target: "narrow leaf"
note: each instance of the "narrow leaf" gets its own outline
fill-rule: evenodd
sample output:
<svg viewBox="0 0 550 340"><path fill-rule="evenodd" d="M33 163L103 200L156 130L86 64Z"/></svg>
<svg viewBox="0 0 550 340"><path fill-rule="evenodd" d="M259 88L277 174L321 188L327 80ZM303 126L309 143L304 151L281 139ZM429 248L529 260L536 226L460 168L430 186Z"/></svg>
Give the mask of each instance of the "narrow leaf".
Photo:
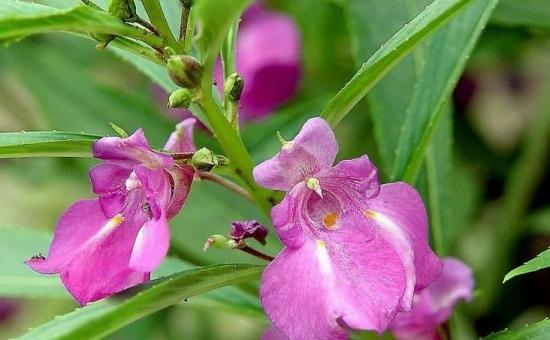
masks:
<svg viewBox="0 0 550 340"><path fill-rule="evenodd" d="M0 158L37 157L91 157L92 143L103 136L84 134L85 133L46 131L34 131L31 132L0 133Z"/></svg>
<svg viewBox="0 0 550 340"><path fill-rule="evenodd" d="M536 271L550 267L550 248L541 253L535 258L518 267L511 271L504 277L503 282L504 283L509 280L517 276Z"/></svg>
<svg viewBox="0 0 550 340"><path fill-rule="evenodd" d="M550 322L549 318L544 320L530 325L526 325L522 328L515 330L506 330L490 335L482 339L484 340L538 340L544 340L548 339L548 334L550 334Z"/></svg>
<svg viewBox="0 0 550 340"><path fill-rule="evenodd" d="M355 75L333 99L324 110L321 115L333 126L337 125L340 120L360 101L375 84L379 81L401 60L415 47L431 33L435 31L472 1L473 0L438 0L429 6L413 20L398 32L376 52L367 61Z"/></svg>
<svg viewBox="0 0 550 340"><path fill-rule="evenodd" d="M160 38L146 32L146 31L130 25L124 24L121 20L102 11L94 9L88 6L81 5L68 9L58 9L43 5L12 0L0 1L0 40L11 40L24 37L33 34L59 31L113 34L134 38L140 40L146 40L150 43L156 45L161 46L162 42Z"/></svg>
<svg viewBox="0 0 550 340"><path fill-rule="evenodd" d="M18 339L99 339L119 329L132 322L191 297L219 288L252 280L258 278L263 268L262 266L231 264L206 267L190 270L152 281L142 286L135 287L107 299L97 302L55 319L33 330Z"/></svg>
<svg viewBox="0 0 550 340"><path fill-rule="evenodd" d="M418 90L414 93L407 111L407 115L396 151L396 157L391 176L392 181L401 179L413 183L423 162L426 149L429 144L441 115L443 105L448 99L466 63L467 59L498 0L474 0L473 4L458 17L446 28L437 33L431 41L423 56L427 62L417 85Z"/></svg>
<svg viewBox="0 0 550 340"><path fill-rule="evenodd" d="M242 12L251 1L249 0L196 0L194 6L195 14L200 26L200 31L197 41L201 51L201 59L204 64L212 64L220 52L222 45L231 26L238 18Z"/></svg>

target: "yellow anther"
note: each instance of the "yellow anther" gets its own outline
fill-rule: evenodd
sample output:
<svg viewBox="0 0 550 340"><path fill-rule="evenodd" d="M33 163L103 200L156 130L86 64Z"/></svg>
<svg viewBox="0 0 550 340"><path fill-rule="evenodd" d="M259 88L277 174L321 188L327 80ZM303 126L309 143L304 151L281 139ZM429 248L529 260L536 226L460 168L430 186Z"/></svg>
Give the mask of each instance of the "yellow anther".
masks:
<svg viewBox="0 0 550 340"><path fill-rule="evenodd" d="M333 230L337 228L336 224L338 219L339 215L338 213L332 212L333 213L328 213L324 216L323 221L324 227L330 230Z"/></svg>

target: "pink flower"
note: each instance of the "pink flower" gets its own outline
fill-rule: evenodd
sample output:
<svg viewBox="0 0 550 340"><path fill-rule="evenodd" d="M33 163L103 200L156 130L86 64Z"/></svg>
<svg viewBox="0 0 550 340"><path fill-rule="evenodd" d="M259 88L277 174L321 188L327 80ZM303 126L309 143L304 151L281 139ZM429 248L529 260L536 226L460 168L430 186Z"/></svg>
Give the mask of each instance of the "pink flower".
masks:
<svg viewBox="0 0 550 340"><path fill-rule="evenodd" d="M59 219L47 258L35 256L26 263L35 271L46 274L59 273L63 284L79 303L83 305L149 280L150 274L163 260L169 248L169 233L168 220L178 213L188 196L194 173L192 167L175 165L171 156L151 150L142 130L138 130L128 138L106 137L99 140L93 146L94 157L104 161L90 170L89 174L93 190L99 197L98 199L77 201ZM182 152L193 151L192 130L194 118L180 123L176 131L171 135L166 147L170 151Z"/></svg>
<svg viewBox="0 0 550 340"><path fill-rule="evenodd" d="M240 102L240 117L242 122L263 117L271 113L278 107L292 97L297 89L300 73L300 55L301 45L299 31L291 18L285 15L268 10L260 4L256 4L248 9L244 15L240 24L237 42L237 71L243 76L245 83Z"/></svg>
<svg viewBox="0 0 550 340"><path fill-rule="evenodd" d="M398 312L410 309L414 292L425 287L435 279L441 270L442 264L429 247L426 213L422 200L414 188L404 183L379 184L376 169L367 156L343 161L332 167L338 151L337 142L328 124L322 118L314 118L307 121L295 139L284 144L279 154L257 166L253 171L256 181L267 188L288 191L283 201L272 209L271 216L278 235L285 247L263 273L260 292L263 307L274 326L291 339L346 339L349 329L384 331Z"/></svg>
<svg viewBox="0 0 550 340"><path fill-rule="evenodd" d="M437 327L446 321L451 314L454 305L460 300L464 299L470 301L472 297L472 292L474 284L471 269L463 263L457 259L450 257L443 259L443 269L441 275L425 289L415 294L411 311L398 314L389 327L394 336L398 339L403 340L436 340L440 338L437 332Z"/></svg>

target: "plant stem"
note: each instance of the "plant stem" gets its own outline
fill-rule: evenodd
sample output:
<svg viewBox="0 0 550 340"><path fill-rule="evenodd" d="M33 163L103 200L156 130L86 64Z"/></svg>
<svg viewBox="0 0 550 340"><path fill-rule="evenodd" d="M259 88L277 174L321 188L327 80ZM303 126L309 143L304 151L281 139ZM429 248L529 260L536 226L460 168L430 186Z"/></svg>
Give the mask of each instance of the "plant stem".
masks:
<svg viewBox="0 0 550 340"><path fill-rule="evenodd" d="M156 29L160 35L163 39L165 44L173 49L178 53L183 53L183 48L174 37L169 26L167 21L164 15L162 7L160 4L159 0L142 0L142 3L152 24Z"/></svg>
<svg viewBox="0 0 550 340"><path fill-rule="evenodd" d="M190 10L191 10L192 2L191 0L180 0L181 4L182 2L182 7L180 23L180 32L179 37L180 43L184 43L185 46L185 41L187 33L189 20Z"/></svg>
<svg viewBox="0 0 550 340"><path fill-rule="evenodd" d="M191 50L194 36L195 23L195 19L193 13L193 7L191 7L187 16L187 23L184 42L184 50L186 54L189 54Z"/></svg>
<svg viewBox="0 0 550 340"><path fill-rule="evenodd" d="M197 172L201 179L209 180L222 186L240 195L253 202L254 200L250 193L240 186L225 178L216 174L207 172Z"/></svg>
<svg viewBox="0 0 550 340"><path fill-rule="evenodd" d="M231 126L220 107L214 101L212 95L212 78L213 62L208 65L204 64L204 70L202 82L202 96L199 103L204 114L211 125L213 131L229 159L235 171L261 210L268 216L272 206L278 202L272 192L259 187L255 182L252 176L253 163L252 159L242 141L235 130Z"/></svg>
<svg viewBox="0 0 550 340"><path fill-rule="evenodd" d="M245 246L241 248L236 248L244 252L264 260L271 261L275 260L274 259L274 257L268 255L261 252L246 245Z"/></svg>
<svg viewBox="0 0 550 340"><path fill-rule="evenodd" d="M165 66L166 62L160 58L158 52L148 47L144 46L129 39L122 37L118 37L109 43L109 46L113 46L130 52L140 56L152 62L161 66Z"/></svg>
<svg viewBox="0 0 550 340"><path fill-rule="evenodd" d="M494 234L498 236L495 240L495 250L492 258L488 260L488 266L483 277L486 281L487 286L483 287L488 304L496 297L495 293L499 291L498 286L501 282L510 264L510 258L509 254L512 248L522 234L524 225L522 219L528 209L532 197L544 174L549 156L548 149L550 142L550 98L547 94L550 89L550 83L543 88L545 96L537 114L528 128L523 151L511 170L508 181L505 186L505 191L499 216L500 218L494 226Z"/></svg>

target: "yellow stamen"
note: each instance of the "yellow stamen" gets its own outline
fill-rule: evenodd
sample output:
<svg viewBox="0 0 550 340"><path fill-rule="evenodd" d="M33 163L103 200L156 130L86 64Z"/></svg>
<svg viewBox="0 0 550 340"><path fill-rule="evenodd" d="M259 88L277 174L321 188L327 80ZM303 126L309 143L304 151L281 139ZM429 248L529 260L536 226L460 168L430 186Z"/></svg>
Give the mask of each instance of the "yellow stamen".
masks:
<svg viewBox="0 0 550 340"><path fill-rule="evenodd" d="M324 227L330 230L333 230L337 228L336 224L338 219L339 215L338 213L332 212L333 213L328 213L324 216L323 221Z"/></svg>

